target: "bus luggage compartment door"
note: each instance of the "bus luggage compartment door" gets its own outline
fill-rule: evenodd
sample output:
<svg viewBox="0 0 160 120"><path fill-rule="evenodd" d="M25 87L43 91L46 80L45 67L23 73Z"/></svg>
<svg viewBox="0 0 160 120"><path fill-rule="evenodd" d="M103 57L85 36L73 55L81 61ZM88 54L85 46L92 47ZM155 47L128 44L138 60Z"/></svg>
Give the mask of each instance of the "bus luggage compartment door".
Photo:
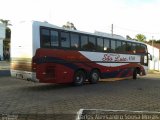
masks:
<svg viewBox="0 0 160 120"><path fill-rule="evenodd" d="M47 83L54 83L55 77L55 66L54 65L46 64L39 64L41 65L37 65L36 74L37 79L41 80L40 81L40 82Z"/></svg>

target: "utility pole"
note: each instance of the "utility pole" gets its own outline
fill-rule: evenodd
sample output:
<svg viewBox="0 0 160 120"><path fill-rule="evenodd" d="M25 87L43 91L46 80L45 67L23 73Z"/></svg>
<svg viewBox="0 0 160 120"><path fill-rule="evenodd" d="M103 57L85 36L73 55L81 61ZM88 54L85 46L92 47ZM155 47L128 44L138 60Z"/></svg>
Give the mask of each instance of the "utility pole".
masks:
<svg viewBox="0 0 160 120"><path fill-rule="evenodd" d="M155 66L154 55L154 45L153 41L154 37L152 35L152 54L153 66L153 70L155 70Z"/></svg>
<svg viewBox="0 0 160 120"><path fill-rule="evenodd" d="M153 35L152 37L152 48L153 46Z"/></svg>
<svg viewBox="0 0 160 120"><path fill-rule="evenodd" d="M111 34L113 38L113 23L111 26Z"/></svg>

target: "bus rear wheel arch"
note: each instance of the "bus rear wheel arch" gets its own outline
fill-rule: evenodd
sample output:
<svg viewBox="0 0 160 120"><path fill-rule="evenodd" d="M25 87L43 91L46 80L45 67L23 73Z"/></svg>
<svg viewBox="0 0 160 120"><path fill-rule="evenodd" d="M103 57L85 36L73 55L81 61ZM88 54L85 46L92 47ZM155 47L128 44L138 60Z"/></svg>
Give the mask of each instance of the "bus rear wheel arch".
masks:
<svg viewBox="0 0 160 120"><path fill-rule="evenodd" d="M141 68L137 67L133 69L133 79L137 79L137 74L140 74L140 69Z"/></svg>
<svg viewBox="0 0 160 120"><path fill-rule="evenodd" d="M90 72L88 80L91 84L95 84L99 81L100 77L100 71L98 69L94 69Z"/></svg>
<svg viewBox="0 0 160 120"><path fill-rule="evenodd" d="M86 79L86 75L85 71L81 70L77 70L74 74L73 79L73 84L76 86L84 85L83 84Z"/></svg>
<svg viewBox="0 0 160 120"><path fill-rule="evenodd" d="M140 67L137 67L133 69L133 79L137 79L137 75L138 73L141 77L143 74L143 73Z"/></svg>

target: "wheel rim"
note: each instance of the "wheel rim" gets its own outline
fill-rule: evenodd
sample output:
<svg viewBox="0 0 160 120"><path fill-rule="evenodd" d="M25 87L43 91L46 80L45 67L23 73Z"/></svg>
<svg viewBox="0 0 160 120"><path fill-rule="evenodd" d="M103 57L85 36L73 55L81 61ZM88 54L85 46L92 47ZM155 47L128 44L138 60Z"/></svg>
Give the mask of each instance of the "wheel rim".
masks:
<svg viewBox="0 0 160 120"><path fill-rule="evenodd" d="M98 80L99 78L98 74L97 73L93 73L92 76L93 81L94 80Z"/></svg>
<svg viewBox="0 0 160 120"><path fill-rule="evenodd" d="M78 75L74 78L76 78L76 83L81 83L82 82L84 78L83 79L83 75Z"/></svg>

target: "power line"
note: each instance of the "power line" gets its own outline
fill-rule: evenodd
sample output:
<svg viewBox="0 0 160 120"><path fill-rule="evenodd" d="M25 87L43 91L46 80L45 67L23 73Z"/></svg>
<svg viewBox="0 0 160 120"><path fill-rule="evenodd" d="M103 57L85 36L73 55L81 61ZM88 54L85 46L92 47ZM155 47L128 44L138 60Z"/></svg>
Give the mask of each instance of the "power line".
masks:
<svg viewBox="0 0 160 120"><path fill-rule="evenodd" d="M152 34L156 35L160 35L160 33L156 32L158 33L154 32L155 33L150 32L145 32L147 31L143 32L145 31L141 31L133 29L122 27L115 25L114 24L114 29L119 28L117 29L121 29L127 31L139 33L150 34L154 35Z"/></svg>

